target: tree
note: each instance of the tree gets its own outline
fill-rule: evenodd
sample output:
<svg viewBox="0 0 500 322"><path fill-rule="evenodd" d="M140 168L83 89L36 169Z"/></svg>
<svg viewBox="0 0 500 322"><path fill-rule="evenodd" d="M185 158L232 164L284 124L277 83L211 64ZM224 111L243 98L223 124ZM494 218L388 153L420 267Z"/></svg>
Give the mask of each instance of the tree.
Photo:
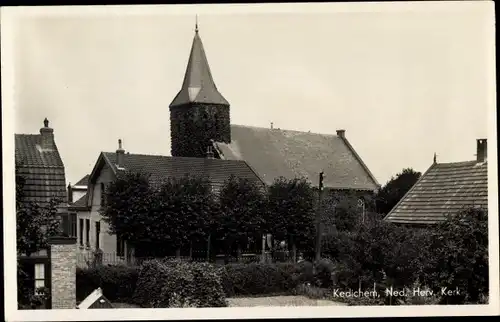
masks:
<svg viewBox="0 0 500 322"><path fill-rule="evenodd" d="M461 293L446 297L445 301L449 304L455 304L467 302L478 303L482 296L487 296L489 289L488 236L488 215L486 210L475 208L469 208L461 211L457 214L449 216L447 220L437 225L433 232L425 264L423 280L438 291L444 286L453 291L457 288Z"/></svg>
<svg viewBox="0 0 500 322"><path fill-rule="evenodd" d="M60 220L57 214L57 206L62 201L56 198L52 198L47 205L41 206L37 203L29 201L25 198L24 189L26 179L19 173L19 166L16 165L16 226L17 251L18 255L24 254L28 256L48 247L48 242L49 238L58 234L61 232Z"/></svg>
<svg viewBox="0 0 500 322"><path fill-rule="evenodd" d="M389 213L392 209L403 197L418 180L422 174L419 172L417 172L410 168L402 169L402 172L393 177L388 181L386 185L381 188L376 197L376 201L377 211L381 214L385 214Z"/></svg>
<svg viewBox="0 0 500 322"><path fill-rule="evenodd" d="M213 220L214 214L218 209L215 204L215 199L209 179L186 176L178 179L170 179L161 186L158 196L159 201L158 206L155 210L155 226L158 226L157 235L157 239L163 239L177 249L177 254L179 257L181 248L189 243L192 251L192 243L195 241L204 240L208 235L213 224Z"/></svg>
<svg viewBox="0 0 500 322"><path fill-rule="evenodd" d="M105 192L105 202L100 211L104 221L109 224L109 231L132 244L137 244L141 242L151 242L157 239L156 229L157 224L153 215L156 200L154 191L149 184L149 175L144 173L127 172L120 172L115 180L109 184Z"/></svg>
<svg viewBox="0 0 500 322"><path fill-rule="evenodd" d="M16 233L17 253L18 257L17 266L18 304L19 308L26 308L31 309L42 306L45 300L47 300L50 293L47 288L43 288L39 294L36 295L32 284L26 282L29 277L24 269L21 261L19 255L29 256L39 251L48 247L49 238L60 233L60 220L57 214L57 205L62 201L55 198L51 199L47 205L43 206L31 201L27 200L24 191L26 180L20 173L19 165L17 163L15 169L16 191Z"/></svg>
<svg viewBox="0 0 500 322"><path fill-rule="evenodd" d="M291 245L294 259L296 258L296 247L303 245L313 238L315 231L314 222L315 224L315 201L316 195L310 184L304 179L297 179L288 180L284 178L278 178L274 182L268 189L267 212L266 212L268 228L276 240L288 240Z"/></svg>
<svg viewBox="0 0 500 322"><path fill-rule="evenodd" d="M247 244L249 237L259 240L264 232L265 226L265 218L264 214L265 208L265 196L261 187L247 179L236 178L232 175L224 184L219 195L220 212L216 220L217 224L217 237L224 241L226 248L226 256L234 241L238 247L238 256L241 251L242 246Z"/></svg>

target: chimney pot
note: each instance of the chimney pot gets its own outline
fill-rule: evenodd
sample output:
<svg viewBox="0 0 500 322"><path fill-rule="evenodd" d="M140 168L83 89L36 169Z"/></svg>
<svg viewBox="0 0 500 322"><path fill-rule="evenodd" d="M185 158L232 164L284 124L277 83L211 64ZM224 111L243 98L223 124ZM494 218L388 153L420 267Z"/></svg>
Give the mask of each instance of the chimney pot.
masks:
<svg viewBox="0 0 500 322"><path fill-rule="evenodd" d="M73 203L73 195L71 183L69 183L67 188L68 198L68 203Z"/></svg>
<svg viewBox="0 0 500 322"><path fill-rule="evenodd" d="M337 135L340 137L344 138L345 136L345 131L344 129L340 129L336 131Z"/></svg>
<svg viewBox="0 0 500 322"><path fill-rule="evenodd" d="M52 149L54 146L54 138L53 129L49 127L49 122L47 118L45 118L44 121L44 125L45 126L40 129L40 133L42 138L41 143L41 148L44 149Z"/></svg>
<svg viewBox="0 0 500 322"><path fill-rule="evenodd" d="M483 162L487 161L487 139L477 139L477 162Z"/></svg>

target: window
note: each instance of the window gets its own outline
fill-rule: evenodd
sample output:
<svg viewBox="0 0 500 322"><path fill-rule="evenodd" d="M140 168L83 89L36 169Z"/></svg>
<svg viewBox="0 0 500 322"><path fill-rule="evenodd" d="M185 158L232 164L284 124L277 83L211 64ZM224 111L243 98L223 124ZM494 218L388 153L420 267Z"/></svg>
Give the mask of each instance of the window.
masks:
<svg viewBox="0 0 500 322"><path fill-rule="evenodd" d="M104 183L101 182L100 184L101 192L101 196L100 194L101 200L101 206L104 206L105 204L105 187Z"/></svg>
<svg viewBox="0 0 500 322"><path fill-rule="evenodd" d="M84 244L83 240L84 238L84 219L80 218L79 221L79 243L82 247Z"/></svg>
<svg viewBox="0 0 500 322"><path fill-rule="evenodd" d="M117 256L124 256L125 243L122 237L118 235L117 236L117 243L116 248L117 252Z"/></svg>
<svg viewBox="0 0 500 322"><path fill-rule="evenodd" d="M68 214L61 214L61 220L62 230L63 236L69 236L69 219Z"/></svg>
<svg viewBox="0 0 500 322"><path fill-rule="evenodd" d="M40 288L43 287L45 287L45 264L43 263L36 263L34 269L35 275L34 273L35 279L34 278L35 286L35 291Z"/></svg>
<svg viewBox="0 0 500 322"><path fill-rule="evenodd" d="M86 237L86 246L90 246L90 219L85 219Z"/></svg>
<svg viewBox="0 0 500 322"><path fill-rule="evenodd" d="M69 217L69 236L72 237L76 237L77 235L77 217L76 213L72 213Z"/></svg>
<svg viewBox="0 0 500 322"><path fill-rule="evenodd" d="M95 244L95 248L98 249L100 248L100 222L98 221L96 222L95 223L95 236L96 240Z"/></svg>

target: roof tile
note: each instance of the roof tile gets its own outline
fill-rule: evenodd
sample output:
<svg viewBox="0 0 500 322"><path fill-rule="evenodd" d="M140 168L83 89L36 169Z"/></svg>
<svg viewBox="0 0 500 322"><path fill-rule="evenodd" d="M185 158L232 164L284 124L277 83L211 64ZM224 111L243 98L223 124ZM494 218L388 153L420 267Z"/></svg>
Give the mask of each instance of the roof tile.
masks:
<svg viewBox="0 0 500 322"><path fill-rule="evenodd" d="M200 176L209 179L215 186L223 184L231 175L239 178L243 178L257 183L261 183L260 179L244 161L236 161L215 159L165 156L155 155L129 154L124 154L124 168L129 171L146 173L150 175L150 180L153 185L159 185L169 178L178 178L187 175ZM116 162L116 153L110 152L103 152L104 156L112 166L114 171L117 171Z"/></svg>
<svg viewBox="0 0 500 322"><path fill-rule="evenodd" d="M345 189L374 190L378 188L378 183L348 144L346 139L338 136L296 131L264 128L236 125L231 125L231 144L216 142L217 149L222 152L224 158L230 160L245 160L259 174L266 184L272 184L275 179L281 176L290 179L297 177L304 177L316 184L319 172L324 171L325 175L324 186L328 188Z"/></svg>
<svg viewBox="0 0 500 322"><path fill-rule="evenodd" d="M47 204L51 198L60 198L65 202L67 197L64 166L56 145L54 145L51 149L47 150L40 149L42 137L36 134L15 134L15 153L16 163L19 164L19 174L23 176L26 180L25 185L25 195L27 200L39 203L42 206Z"/></svg>
<svg viewBox="0 0 500 322"><path fill-rule="evenodd" d="M454 214L467 207L480 207L487 210L488 204L488 190L487 163L479 163L476 161L433 164L428 170L391 211L384 220L397 223L435 223L444 220L448 214Z"/></svg>

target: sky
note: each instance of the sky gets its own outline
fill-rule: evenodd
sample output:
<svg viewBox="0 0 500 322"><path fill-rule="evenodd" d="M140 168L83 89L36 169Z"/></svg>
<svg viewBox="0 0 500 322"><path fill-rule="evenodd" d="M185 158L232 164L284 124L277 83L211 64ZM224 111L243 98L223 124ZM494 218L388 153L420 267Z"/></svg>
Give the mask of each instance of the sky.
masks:
<svg viewBox="0 0 500 322"><path fill-rule="evenodd" d="M490 138L495 106L494 22L492 6L488 2L424 3L411 4L383 3L313 5L294 10L291 5L248 6L228 5L87 7L31 9L17 14L9 22L10 42L2 42L2 52L8 45L12 55L12 106L14 113L14 133L37 133L47 116L66 169L66 181L74 183L91 171L101 151L116 151L120 137L126 151L133 153L170 155L170 122L168 106L181 87L198 15L199 30L214 79L220 92L231 103L231 124L267 127L273 122L275 128L335 134L337 129L345 129L347 138L382 186L405 167L425 172L436 154L438 163L475 160L477 138Z"/></svg>

